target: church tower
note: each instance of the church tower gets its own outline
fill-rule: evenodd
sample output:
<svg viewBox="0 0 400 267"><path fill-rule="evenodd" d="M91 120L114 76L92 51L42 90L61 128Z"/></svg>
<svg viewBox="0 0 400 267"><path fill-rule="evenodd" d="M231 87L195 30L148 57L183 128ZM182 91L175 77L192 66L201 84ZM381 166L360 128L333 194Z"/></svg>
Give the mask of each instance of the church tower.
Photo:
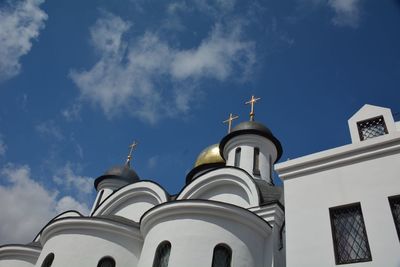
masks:
<svg viewBox="0 0 400 267"><path fill-rule="evenodd" d="M251 104L250 120L239 124L235 127L221 140L220 145L221 156L226 160L226 165L241 168L248 172L254 179L263 180L270 184L273 184L272 176L273 168L273 164L279 160L282 154L282 147L280 142L272 133L269 129L260 123L254 121L254 103L261 98L252 97L246 104Z"/></svg>
<svg viewBox="0 0 400 267"><path fill-rule="evenodd" d="M130 163L132 158L132 153L138 144L135 142L129 146L130 150L125 164L122 166L117 165L109 169L101 176L96 179L94 183L95 188L97 192L97 195L91 211L91 215L95 211L98 206L109 196L115 191L125 186L139 181L140 179L136 172L130 167Z"/></svg>

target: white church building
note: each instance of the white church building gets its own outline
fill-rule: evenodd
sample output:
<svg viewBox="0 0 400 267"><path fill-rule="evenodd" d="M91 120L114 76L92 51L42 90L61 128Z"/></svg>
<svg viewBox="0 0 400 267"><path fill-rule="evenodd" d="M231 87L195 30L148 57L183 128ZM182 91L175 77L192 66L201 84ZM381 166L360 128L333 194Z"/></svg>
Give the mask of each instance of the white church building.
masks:
<svg viewBox="0 0 400 267"><path fill-rule="evenodd" d="M254 110L250 114L250 121L241 122L217 143L200 152L194 167L186 177L186 184L178 194L171 195L155 182L141 179L130 166L130 156L125 165L111 168L95 180L96 197L90 216L84 216L72 210L59 215L44 226L31 243L23 245L12 244L0 247L0 267L196 267L327 267L345 264L350 267L355 266L400 267L400 122L395 122L390 109L366 105L348 120L351 139L350 144L298 158L277 163L283 153L280 142L266 126L254 120ZM283 182L283 187L274 185L272 177L275 170Z"/></svg>

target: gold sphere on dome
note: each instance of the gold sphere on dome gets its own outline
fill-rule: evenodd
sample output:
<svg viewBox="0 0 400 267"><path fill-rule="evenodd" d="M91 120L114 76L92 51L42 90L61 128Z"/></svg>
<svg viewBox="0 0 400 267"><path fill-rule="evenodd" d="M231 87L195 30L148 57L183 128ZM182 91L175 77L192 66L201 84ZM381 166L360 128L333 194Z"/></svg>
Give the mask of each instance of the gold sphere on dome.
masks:
<svg viewBox="0 0 400 267"><path fill-rule="evenodd" d="M195 163L194 167L197 167L201 165L216 163L225 163L225 160L221 157L219 148L219 144L214 144L204 149L199 155Z"/></svg>

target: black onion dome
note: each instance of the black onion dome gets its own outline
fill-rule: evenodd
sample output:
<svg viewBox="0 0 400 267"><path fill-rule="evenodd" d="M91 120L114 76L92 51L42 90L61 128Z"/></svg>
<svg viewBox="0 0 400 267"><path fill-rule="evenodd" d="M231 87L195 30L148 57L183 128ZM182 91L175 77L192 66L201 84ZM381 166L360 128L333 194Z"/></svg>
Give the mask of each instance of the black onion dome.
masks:
<svg viewBox="0 0 400 267"><path fill-rule="evenodd" d="M125 181L130 184L139 181L140 179L136 172L128 166L124 165L125 166L115 166L109 169L101 176L96 179L94 183L95 188L97 189L99 183L104 180L109 178L113 179L117 179Z"/></svg>
<svg viewBox="0 0 400 267"><path fill-rule="evenodd" d="M279 160L282 155L283 149L282 151L282 146L279 140L273 135L271 130L262 124L254 121L246 121L239 124L232 129L231 132L224 137L223 138L220 143L220 151L222 158L224 149L224 148L228 141L233 138L240 135L249 134L253 134L262 136L266 138L272 142L275 146L277 150L277 158L275 162Z"/></svg>

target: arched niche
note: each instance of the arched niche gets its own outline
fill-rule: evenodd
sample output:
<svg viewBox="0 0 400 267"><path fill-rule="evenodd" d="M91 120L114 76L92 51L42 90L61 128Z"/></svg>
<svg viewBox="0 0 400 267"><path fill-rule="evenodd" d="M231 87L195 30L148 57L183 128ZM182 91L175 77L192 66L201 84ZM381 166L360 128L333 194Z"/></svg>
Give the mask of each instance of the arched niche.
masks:
<svg viewBox="0 0 400 267"><path fill-rule="evenodd" d="M178 196L176 200L191 199L201 199L218 201L227 203L246 208L257 206L260 204L259 192L255 183L251 177L246 172L241 169L233 167L223 167L206 173L197 178L191 183L184 188Z"/></svg>
<svg viewBox="0 0 400 267"><path fill-rule="evenodd" d="M139 222L142 215L148 210L155 206L168 201L169 197L165 190L162 187L155 183L150 181L142 181L126 186L115 192L106 199L94 212L93 216L110 215L114 215L121 216L136 222Z"/></svg>

